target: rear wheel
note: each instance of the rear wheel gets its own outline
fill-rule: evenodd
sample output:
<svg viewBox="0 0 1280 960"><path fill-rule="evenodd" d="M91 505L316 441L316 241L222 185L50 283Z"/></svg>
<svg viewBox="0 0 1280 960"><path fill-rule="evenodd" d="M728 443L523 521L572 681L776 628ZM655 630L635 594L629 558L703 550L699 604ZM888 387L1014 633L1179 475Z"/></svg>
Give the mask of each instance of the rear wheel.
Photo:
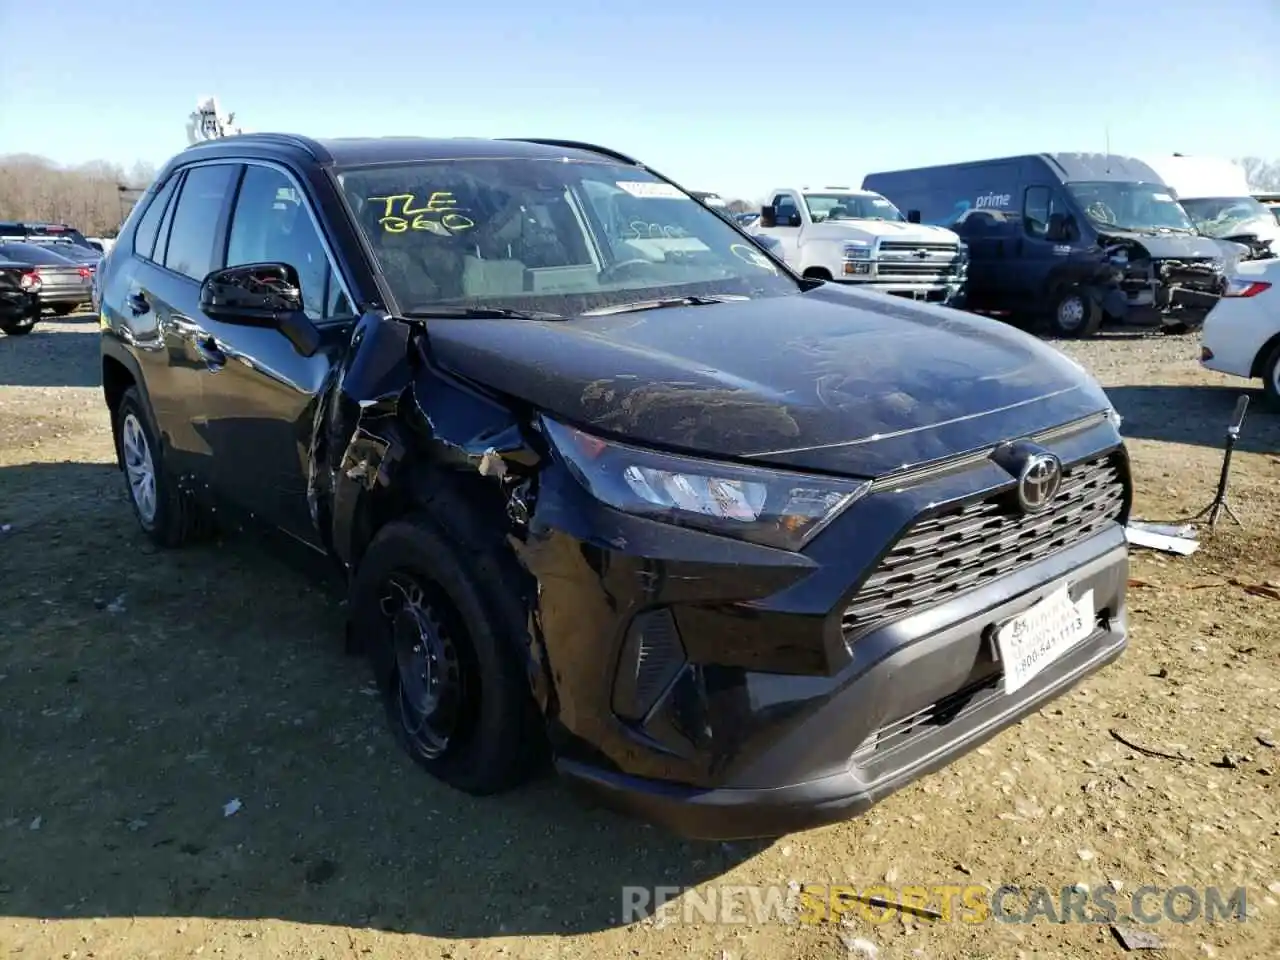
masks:
<svg viewBox="0 0 1280 960"><path fill-rule="evenodd" d="M1072 286L1064 289L1055 297L1050 320L1051 329L1056 335L1064 337L1081 338L1095 335L1101 326L1104 315L1100 305L1081 288Z"/></svg>
<svg viewBox="0 0 1280 960"><path fill-rule="evenodd" d="M130 387L124 393L116 410L114 430L119 459L126 479L131 506L141 528L158 546L178 547L194 537L198 530L198 515L195 507L179 489L173 477L165 470L160 446L151 416L136 387Z"/></svg>
<svg viewBox="0 0 1280 960"><path fill-rule="evenodd" d="M1264 393L1267 404L1273 411L1280 412L1280 342L1271 351L1262 366L1262 377L1264 385Z"/></svg>

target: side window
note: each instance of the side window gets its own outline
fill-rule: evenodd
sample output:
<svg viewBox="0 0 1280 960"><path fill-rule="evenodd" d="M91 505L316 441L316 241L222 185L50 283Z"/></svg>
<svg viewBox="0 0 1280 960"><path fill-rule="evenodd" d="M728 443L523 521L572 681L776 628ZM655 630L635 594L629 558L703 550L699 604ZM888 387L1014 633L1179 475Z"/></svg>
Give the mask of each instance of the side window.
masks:
<svg viewBox="0 0 1280 960"><path fill-rule="evenodd" d="M173 216L164 258L164 266L199 282L215 267L215 241L221 213L238 167L231 164L219 164L192 168L188 171Z"/></svg>
<svg viewBox="0 0 1280 960"><path fill-rule="evenodd" d="M798 214L798 208L793 198L790 195L780 194L773 198L773 204L778 225L789 225L789 219Z"/></svg>
<svg viewBox="0 0 1280 960"><path fill-rule="evenodd" d="M305 199L285 174L273 168L250 164L246 168L232 216L228 242L226 266L263 262L284 262L298 270L305 314L315 321L351 316L353 311L341 288L307 208Z"/></svg>
<svg viewBox="0 0 1280 960"><path fill-rule="evenodd" d="M1024 229L1027 235L1035 237L1045 237L1050 214L1054 211L1050 187L1034 186L1026 189L1024 201L1023 216Z"/></svg>
<svg viewBox="0 0 1280 960"><path fill-rule="evenodd" d="M180 176L174 174L154 197L140 219L134 234L133 253L148 259L152 259L160 223Z"/></svg>

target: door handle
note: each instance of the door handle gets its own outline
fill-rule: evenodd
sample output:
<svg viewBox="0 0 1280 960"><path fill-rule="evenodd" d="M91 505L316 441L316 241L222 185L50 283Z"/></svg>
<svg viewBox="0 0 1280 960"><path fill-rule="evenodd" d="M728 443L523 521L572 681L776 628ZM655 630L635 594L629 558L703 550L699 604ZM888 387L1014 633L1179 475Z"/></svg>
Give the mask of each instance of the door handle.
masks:
<svg viewBox="0 0 1280 960"><path fill-rule="evenodd" d="M131 313L136 317L142 315L150 310L150 304L145 295L141 292L135 292L128 297L128 303Z"/></svg>
<svg viewBox="0 0 1280 960"><path fill-rule="evenodd" d="M225 364L227 360L226 354L221 350L213 336L207 335L196 339L195 344L196 350L209 369L215 371L221 369Z"/></svg>

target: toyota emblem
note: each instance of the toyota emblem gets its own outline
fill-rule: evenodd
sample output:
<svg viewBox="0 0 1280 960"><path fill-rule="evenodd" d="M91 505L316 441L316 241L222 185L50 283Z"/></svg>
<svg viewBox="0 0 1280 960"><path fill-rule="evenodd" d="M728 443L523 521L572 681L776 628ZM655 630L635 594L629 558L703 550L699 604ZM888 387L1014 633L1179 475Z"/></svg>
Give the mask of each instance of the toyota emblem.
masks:
<svg viewBox="0 0 1280 960"><path fill-rule="evenodd" d="M1017 495L1019 505L1023 512L1029 514L1037 513L1045 509L1053 500L1060 490L1062 481L1062 462L1055 456L1046 452L1029 457L1024 464L1018 476Z"/></svg>

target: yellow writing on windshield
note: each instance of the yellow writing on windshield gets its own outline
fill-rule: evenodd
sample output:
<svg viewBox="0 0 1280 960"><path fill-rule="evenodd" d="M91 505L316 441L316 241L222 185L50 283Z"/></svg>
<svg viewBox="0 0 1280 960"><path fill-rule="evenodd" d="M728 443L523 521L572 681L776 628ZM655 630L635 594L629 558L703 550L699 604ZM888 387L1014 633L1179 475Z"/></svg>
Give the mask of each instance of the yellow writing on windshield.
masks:
<svg viewBox="0 0 1280 960"><path fill-rule="evenodd" d="M448 236L474 228L475 222L463 213L451 191L436 191L431 193L424 204L419 207L416 195L411 193L369 197L369 202L383 202L384 208L379 223L387 233L402 233L408 230L426 231Z"/></svg>

